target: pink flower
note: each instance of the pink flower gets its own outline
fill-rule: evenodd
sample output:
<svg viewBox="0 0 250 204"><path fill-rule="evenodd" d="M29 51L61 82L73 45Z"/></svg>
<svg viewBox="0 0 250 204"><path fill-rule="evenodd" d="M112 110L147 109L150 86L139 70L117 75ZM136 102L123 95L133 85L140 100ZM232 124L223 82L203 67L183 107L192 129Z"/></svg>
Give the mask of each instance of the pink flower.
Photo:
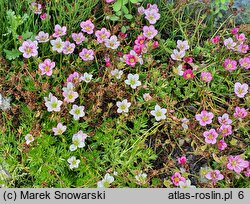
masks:
<svg viewBox="0 0 250 204"><path fill-rule="evenodd" d="M239 29L240 28L232 28L231 31L232 34L235 35L238 33Z"/></svg>
<svg viewBox="0 0 250 204"><path fill-rule="evenodd" d="M248 167L244 172L244 174L246 177L250 177L250 167Z"/></svg>
<svg viewBox="0 0 250 204"><path fill-rule="evenodd" d="M56 38L66 35L67 28L66 27L66 26L61 27L58 23L56 26L55 24L54 33L53 32L52 37Z"/></svg>
<svg viewBox="0 0 250 204"><path fill-rule="evenodd" d="M116 0L106 0L106 3L111 3L115 1Z"/></svg>
<svg viewBox="0 0 250 204"><path fill-rule="evenodd" d="M215 36L215 37L211 39L211 42L215 44L219 42L220 40L220 36Z"/></svg>
<svg viewBox="0 0 250 204"><path fill-rule="evenodd" d="M97 38L98 43L102 43L109 38L111 34L110 35L110 31L109 33L106 28L102 28L101 30L97 30L95 33L95 35Z"/></svg>
<svg viewBox="0 0 250 204"><path fill-rule="evenodd" d="M179 164L184 165L186 164L187 160L186 156L180 156L182 157L178 157L177 160Z"/></svg>
<svg viewBox="0 0 250 204"><path fill-rule="evenodd" d="M225 137L232 134L232 126L230 125L226 125L224 124L219 128L219 132L222 133L222 136Z"/></svg>
<svg viewBox="0 0 250 204"><path fill-rule="evenodd" d="M154 41L153 44L153 48L156 49L159 45L158 41Z"/></svg>
<svg viewBox="0 0 250 204"><path fill-rule="evenodd" d="M130 54L126 54L125 56L126 60L126 64L132 66L132 67L135 66L135 65L137 61L136 57L135 56Z"/></svg>
<svg viewBox="0 0 250 204"><path fill-rule="evenodd" d="M148 93L144 93L143 95L143 99L146 101L148 101L152 99L152 96Z"/></svg>
<svg viewBox="0 0 250 204"><path fill-rule="evenodd" d="M40 31L36 37L35 38L39 43L48 42L49 40L49 34L44 32L45 31Z"/></svg>
<svg viewBox="0 0 250 204"><path fill-rule="evenodd" d="M225 124L223 125L230 125L232 122L232 120L230 119L228 114L226 113L224 114L220 117L218 117L218 121L221 125Z"/></svg>
<svg viewBox="0 0 250 204"><path fill-rule="evenodd" d="M237 48L238 52L243 53L247 53L248 49L249 51L249 46L246 44L240 44Z"/></svg>
<svg viewBox="0 0 250 204"><path fill-rule="evenodd" d="M174 173L175 174L171 177L172 183L176 186L178 186L180 181L186 182L186 179L184 177L183 178L179 172L178 172Z"/></svg>
<svg viewBox="0 0 250 204"><path fill-rule="evenodd" d="M141 15L143 15L145 11L145 9L141 6L139 7L138 8L138 13Z"/></svg>
<svg viewBox="0 0 250 204"><path fill-rule="evenodd" d="M185 55L185 51L183 50L179 51L176 49L174 49L172 55L171 53L171 58L174 60L181 61L182 59Z"/></svg>
<svg viewBox="0 0 250 204"><path fill-rule="evenodd" d="M80 51L79 56L85 61L90 61L94 59L94 51L91 49L89 50L85 48L83 48L81 52Z"/></svg>
<svg viewBox="0 0 250 204"><path fill-rule="evenodd" d="M77 83L82 81L81 78L80 74L78 72L74 72L72 75L71 73L67 79L67 83L71 82L73 85L77 84Z"/></svg>
<svg viewBox="0 0 250 204"><path fill-rule="evenodd" d="M159 12L159 10L157 4L147 4L147 10L153 10L153 9L157 11L155 12Z"/></svg>
<svg viewBox="0 0 250 204"><path fill-rule="evenodd" d="M146 40L145 36L141 35L139 35L135 41L136 46L137 45L141 45L139 46L144 45L145 40Z"/></svg>
<svg viewBox="0 0 250 204"><path fill-rule="evenodd" d="M32 2L30 6L30 9L36 14L41 14L42 12L42 5L35 2Z"/></svg>
<svg viewBox="0 0 250 204"><path fill-rule="evenodd" d="M235 109L234 116L238 118L238 119L242 119L246 117L248 113L246 109L245 108L241 108L237 106Z"/></svg>
<svg viewBox="0 0 250 204"><path fill-rule="evenodd" d="M245 57L240 59L239 60L240 65L242 68L249 69L250 67L250 57Z"/></svg>
<svg viewBox="0 0 250 204"><path fill-rule="evenodd" d="M202 110L200 114L198 114L195 116L196 120L198 120L200 125L202 126L206 126L207 124L211 124L212 122L212 118L213 120L214 114L211 112L207 112L206 110Z"/></svg>
<svg viewBox="0 0 250 204"><path fill-rule="evenodd" d="M134 45L133 51L134 50L139 56L141 54L142 50L142 46L138 45Z"/></svg>
<svg viewBox="0 0 250 204"><path fill-rule="evenodd" d="M72 37L73 39L76 43L77 44L81 44L85 39L85 37L82 32L78 33L72 33Z"/></svg>
<svg viewBox="0 0 250 204"><path fill-rule="evenodd" d="M148 20L150 24L155 24L157 21L158 20L160 19L160 15L157 10L153 9L146 9L144 13L145 15L145 19L146 19Z"/></svg>
<svg viewBox="0 0 250 204"><path fill-rule="evenodd" d="M59 123L58 122L57 127L53 127L52 130L53 131L55 136L58 135L62 135L66 130L68 128L61 123Z"/></svg>
<svg viewBox="0 0 250 204"><path fill-rule="evenodd" d="M227 145L224 140L220 140L217 144L219 150L222 151L227 147Z"/></svg>
<svg viewBox="0 0 250 204"><path fill-rule="evenodd" d="M205 82L210 82L212 80L212 76L210 72L202 72L201 75L201 80Z"/></svg>
<svg viewBox="0 0 250 204"><path fill-rule="evenodd" d="M158 32L153 25L149 25L151 26L144 26L143 29L143 35L148 39L153 39L158 33Z"/></svg>
<svg viewBox="0 0 250 204"><path fill-rule="evenodd" d="M245 169L243 168L247 168L249 166L249 162L243 159L241 156L237 155L238 156L229 156L228 159L227 168L231 170L233 170L237 173L239 174L240 173Z"/></svg>
<svg viewBox="0 0 250 204"><path fill-rule="evenodd" d="M229 59L228 57L227 60L226 58L223 64L223 66L226 70L230 71L238 69L237 68L237 61Z"/></svg>
<svg viewBox="0 0 250 204"><path fill-rule="evenodd" d="M93 31L95 26L94 25L90 20L86 20L88 21L84 21L80 23L80 25L82 29L82 31L87 33L90 34L91 34L95 31Z"/></svg>
<svg viewBox="0 0 250 204"><path fill-rule="evenodd" d="M68 42L70 41L65 41L63 44L63 53L65 54L69 54L73 53L75 48L75 44L73 43Z"/></svg>
<svg viewBox="0 0 250 204"><path fill-rule="evenodd" d="M193 62L193 58L191 56L187 56L183 58L183 61L186 63L192 63Z"/></svg>
<svg viewBox="0 0 250 204"><path fill-rule="evenodd" d="M248 85L246 83L242 84L238 82L236 82L234 86L234 91L237 96L237 97L241 98L245 98L244 97L248 92Z"/></svg>
<svg viewBox="0 0 250 204"><path fill-rule="evenodd" d="M45 20L46 19L50 19L51 17L49 14L45 13L44 13L40 15L40 19Z"/></svg>
<svg viewBox="0 0 250 204"><path fill-rule="evenodd" d="M189 49L190 48L188 44L188 42L186 39L185 41L177 40L177 48L182 51L185 51Z"/></svg>
<svg viewBox="0 0 250 204"><path fill-rule="evenodd" d="M125 39L126 38L128 34L127 34L123 32L119 32L119 37L123 39Z"/></svg>
<svg viewBox="0 0 250 204"><path fill-rule="evenodd" d="M32 55L33 57L38 55L38 50L37 52L38 48L38 42L36 41L26 40L28 41L25 41L21 44L23 45L19 47L19 52L20 50L23 54L23 57L26 58L30 58Z"/></svg>
<svg viewBox="0 0 250 204"><path fill-rule="evenodd" d="M55 66L55 62L53 62L49 59L45 59L44 62L40 63L39 62L39 66L38 64L40 70L42 71L41 75L45 75L46 74L47 76L51 76L52 74L52 70Z"/></svg>
<svg viewBox="0 0 250 204"><path fill-rule="evenodd" d="M188 69L184 71L183 76L184 78L188 80L189 79L195 78L194 77L194 75L192 70L190 69Z"/></svg>
<svg viewBox="0 0 250 204"><path fill-rule="evenodd" d="M216 170L208 172L205 176L207 179L212 180L213 184L214 186L215 184L218 180L220 180L224 179L224 177L220 172L219 170Z"/></svg>
<svg viewBox="0 0 250 204"><path fill-rule="evenodd" d="M209 131L205 131L203 134L203 135L205 138L205 142L208 144L214 144L216 143L216 139L218 136L218 134L215 129L210 129Z"/></svg>
<svg viewBox="0 0 250 204"><path fill-rule="evenodd" d="M229 38L224 40L224 44L227 48L228 49L234 50L234 48L236 45L236 44L233 40L232 38Z"/></svg>
<svg viewBox="0 0 250 204"><path fill-rule="evenodd" d="M244 33L240 33L242 34L236 34L236 39L239 41L237 42L244 43L246 39L246 38Z"/></svg>

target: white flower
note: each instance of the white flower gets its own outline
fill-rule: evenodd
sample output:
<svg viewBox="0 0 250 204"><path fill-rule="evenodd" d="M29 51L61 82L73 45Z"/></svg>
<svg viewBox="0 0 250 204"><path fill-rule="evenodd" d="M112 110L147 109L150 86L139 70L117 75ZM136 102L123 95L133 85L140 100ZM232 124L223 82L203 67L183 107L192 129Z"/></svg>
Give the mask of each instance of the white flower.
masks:
<svg viewBox="0 0 250 204"><path fill-rule="evenodd" d="M86 82L87 83L89 83L92 79L93 75L91 74L89 74L85 72L83 76L80 77L80 80L82 80Z"/></svg>
<svg viewBox="0 0 250 204"><path fill-rule="evenodd" d="M111 75L117 78L118 79L120 79L123 73L123 71L116 69L115 69L111 71Z"/></svg>
<svg viewBox="0 0 250 204"><path fill-rule="evenodd" d="M28 134L25 136L26 144L28 145L32 142L34 141L34 137L30 134Z"/></svg>
<svg viewBox="0 0 250 204"><path fill-rule="evenodd" d="M126 84L131 86L132 89L135 89L136 87L141 85L141 82L139 80L139 75L137 74L132 75L134 74L128 74L127 80L125 80L125 82Z"/></svg>
<svg viewBox="0 0 250 204"><path fill-rule="evenodd" d="M74 90L74 87L73 83L69 82L67 83L67 87L64 87L62 88L63 92L67 92L66 93L72 90Z"/></svg>
<svg viewBox="0 0 250 204"><path fill-rule="evenodd" d="M75 156L70 157L67 161L70 165L69 167L71 168L69 169L78 168L80 161L78 158L77 160Z"/></svg>
<svg viewBox="0 0 250 204"><path fill-rule="evenodd" d="M70 147L70 151L74 151L78 148L82 148L85 147L85 139L89 136L81 131L79 131L79 132L73 135L72 140L73 144Z"/></svg>
<svg viewBox="0 0 250 204"><path fill-rule="evenodd" d="M188 41L184 40L186 41L177 40L177 48L182 51L188 50L189 48Z"/></svg>
<svg viewBox="0 0 250 204"><path fill-rule="evenodd" d="M118 37L114 35L109 38L111 39L106 39L105 41L105 45L107 48L116 49L119 47L120 43L117 38Z"/></svg>
<svg viewBox="0 0 250 204"><path fill-rule="evenodd" d="M130 101L129 103L127 99L124 99L126 100L116 102L117 108L118 106L117 112L120 113L124 112L127 113L129 108L131 105Z"/></svg>
<svg viewBox="0 0 250 204"><path fill-rule="evenodd" d="M175 60L181 61L182 59L185 55L185 51L183 50L177 51L179 50L175 49L173 50L173 54L171 54L171 57L174 61Z"/></svg>
<svg viewBox="0 0 250 204"><path fill-rule="evenodd" d="M78 93L72 90L71 90L67 92L63 92L63 96L65 97L64 101L66 101L68 103L74 103L75 101L78 97L79 96Z"/></svg>
<svg viewBox="0 0 250 204"><path fill-rule="evenodd" d="M236 45L236 44L233 40L232 38L228 38L224 40L224 44L227 48L228 49L234 50L234 48Z"/></svg>
<svg viewBox="0 0 250 204"><path fill-rule="evenodd" d="M183 76L184 72L183 70L183 66L181 63L180 66L179 64L177 68L174 68L174 73L178 74L179 76Z"/></svg>
<svg viewBox="0 0 250 204"><path fill-rule="evenodd" d="M191 181L189 180L190 179L186 180L186 182L180 181L179 184L180 188L197 188L195 186L191 185Z"/></svg>
<svg viewBox="0 0 250 204"><path fill-rule="evenodd" d="M5 98L1 95L3 94L0 94L0 109L4 111L8 110L9 108L10 110L10 104L11 98Z"/></svg>
<svg viewBox="0 0 250 204"><path fill-rule="evenodd" d="M183 129L187 130L188 129L188 125L189 121L187 118L184 118L180 121L182 121L182 125Z"/></svg>
<svg viewBox="0 0 250 204"><path fill-rule="evenodd" d="M79 118L85 116L85 112L84 111L85 107L84 106L80 106L74 105L73 106L70 112L68 112L72 115L73 115L74 120L79 120Z"/></svg>
<svg viewBox="0 0 250 204"><path fill-rule="evenodd" d="M63 123L59 123L58 122L57 127L53 127L52 129L54 133L54 135L61 135L66 131L67 127L63 125L61 124Z"/></svg>
<svg viewBox="0 0 250 204"><path fill-rule="evenodd" d="M244 97L248 92L248 88L249 88L248 84L244 83L245 84L242 84L238 82L236 82L234 86L234 91L237 96L237 97L241 98L245 98Z"/></svg>
<svg viewBox="0 0 250 204"><path fill-rule="evenodd" d="M62 41L60 37L56 38L56 40L51 40L50 42L52 46L52 50L54 51L58 51L56 52L61 53L63 50L64 46L64 42Z"/></svg>
<svg viewBox="0 0 250 204"><path fill-rule="evenodd" d="M48 111L51 112L53 111L58 112L61 110L60 106L61 106L63 102L59 100L54 96L50 93L48 98L46 97L44 97L45 101L45 106L46 106Z"/></svg>
<svg viewBox="0 0 250 204"><path fill-rule="evenodd" d="M135 177L135 178L140 184L144 184L145 183L147 178L147 174L145 173L139 172L141 173L138 173Z"/></svg>
<svg viewBox="0 0 250 204"><path fill-rule="evenodd" d="M158 104L155 106L155 110L154 110L150 112L151 114L152 115L156 117L154 118L158 121L166 119L166 116L165 115L167 111L165 108L161 108Z"/></svg>
<svg viewBox="0 0 250 204"><path fill-rule="evenodd" d="M108 188L113 181L114 183L114 177L112 176L108 173L104 176L104 179L100 181L97 182L97 187L100 188Z"/></svg>

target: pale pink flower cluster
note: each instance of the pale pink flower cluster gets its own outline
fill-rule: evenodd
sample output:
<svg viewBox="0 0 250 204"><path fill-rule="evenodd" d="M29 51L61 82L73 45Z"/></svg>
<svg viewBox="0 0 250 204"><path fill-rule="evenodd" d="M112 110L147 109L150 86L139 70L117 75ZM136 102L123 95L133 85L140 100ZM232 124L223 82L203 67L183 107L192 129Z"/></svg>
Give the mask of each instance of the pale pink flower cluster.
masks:
<svg viewBox="0 0 250 204"><path fill-rule="evenodd" d="M247 43L245 43L246 39L245 35L244 33L240 33L239 35L238 30L239 29L234 29L232 32L233 36L234 34L233 38L229 37L231 38L224 39L224 45L225 45L227 49L239 52L239 53L243 53L243 54L247 53L247 52L249 49L249 47Z"/></svg>
<svg viewBox="0 0 250 204"><path fill-rule="evenodd" d="M142 6L138 8L138 13L141 15L145 14L145 19L147 19L150 24L154 24L160 19L160 15L158 7L156 4L147 4L147 8L146 9L143 7Z"/></svg>
<svg viewBox="0 0 250 204"><path fill-rule="evenodd" d="M181 60L185 57L186 51L187 50L190 48L188 42L189 41L184 40L186 41L177 40L177 48L179 49L174 49L172 55L171 53L171 58L176 61L183 61Z"/></svg>

